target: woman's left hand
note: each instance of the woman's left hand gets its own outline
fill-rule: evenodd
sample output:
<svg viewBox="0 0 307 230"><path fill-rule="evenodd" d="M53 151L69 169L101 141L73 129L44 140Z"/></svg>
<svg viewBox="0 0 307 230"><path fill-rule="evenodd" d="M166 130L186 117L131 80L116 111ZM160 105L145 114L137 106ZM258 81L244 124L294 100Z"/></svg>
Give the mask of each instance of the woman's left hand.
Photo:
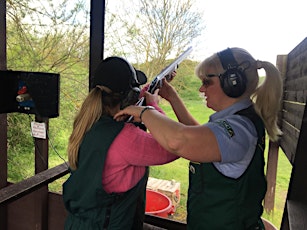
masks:
<svg viewBox="0 0 307 230"><path fill-rule="evenodd" d="M152 94L148 92L149 91L144 92L144 96L146 100L146 104L149 105L159 104L159 100L160 100L158 93L159 95L159 90L161 89L156 89L154 93Z"/></svg>
<svg viewBox="0 0 307 230"><path fill-rule="evenodd" d="M143 106L139 106L131 105L116 113L113 118L117 121L122 121L126 120L127 116L133 116L133 121L137 122L141 122L139 116L141 112L144 107Z"/></svg>

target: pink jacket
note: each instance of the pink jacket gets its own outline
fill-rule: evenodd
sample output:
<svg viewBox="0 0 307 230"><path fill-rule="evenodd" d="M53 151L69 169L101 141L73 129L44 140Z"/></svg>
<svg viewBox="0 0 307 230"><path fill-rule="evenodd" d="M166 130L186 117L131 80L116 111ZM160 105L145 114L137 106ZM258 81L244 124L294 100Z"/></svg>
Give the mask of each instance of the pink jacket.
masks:
<svg viewBox="0 0 307 230"><path fill-rule="evenodd" d="M113 192L124 192L135 186L144 175L146 167L147 166L159 165L166 164L179 158L175 155L170 153L161 147L151 134L142 130L131 123L126 123L123 129L115 139L109 149L108 152L102 176L102 184L106 192L110 193ZM152 105L163 114L165 113L156 105Z"/></svg>

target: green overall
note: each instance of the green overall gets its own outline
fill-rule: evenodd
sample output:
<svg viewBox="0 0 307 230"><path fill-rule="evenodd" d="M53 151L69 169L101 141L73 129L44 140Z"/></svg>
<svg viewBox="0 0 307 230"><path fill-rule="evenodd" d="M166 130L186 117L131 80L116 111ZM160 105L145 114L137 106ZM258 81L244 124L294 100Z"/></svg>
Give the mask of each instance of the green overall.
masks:
<svg viewBox="0 0 307 230"><path fill-rule="evenodd" d="M188 201L188 218L187 216L188 229L199 230L239 230L264 229L261 217L263 211L262 202L266 192L266 181L264 173L264 164L265 132L263 123L261 119L255 112L252 106L236 113L250 119L256 127L258 138L257 146L253 157L246 171L237 179L230 178L222 174L216 169L212 163L190 163Z"/></svg>
<svg viewBox="0 0 307 230"><path fill-rule="evenodd" d="M102 173L104 166L106 155L111 144L124 126L124 122L116 122L111 117L103 116L93 126L86 134L79 149L78 164L78 169L72 172L69 178L63 185L63 197L65 206L69 213L65 223L65 230L75 230L126 229L142 229L145 209L145 202L146 186L148 175L148 170L135 187L124 193L118 194L107 194L102 187Z"/></svg>

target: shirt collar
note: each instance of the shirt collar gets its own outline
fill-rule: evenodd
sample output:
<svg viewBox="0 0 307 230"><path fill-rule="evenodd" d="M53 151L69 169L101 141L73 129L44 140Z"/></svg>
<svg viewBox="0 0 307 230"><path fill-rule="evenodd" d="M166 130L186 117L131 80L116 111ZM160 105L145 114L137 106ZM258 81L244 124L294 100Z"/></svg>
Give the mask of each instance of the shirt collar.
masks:
<svg viewBox="0 0 307 230"><path fill-rule="evenodd" d="M249 107L251 104L252 106L252 102L248 97L237 102L229 107L225 109L220 111L213 114L209 117L209 121L214 121L223 118L227 116L232 115L239 111Z"/></svg>

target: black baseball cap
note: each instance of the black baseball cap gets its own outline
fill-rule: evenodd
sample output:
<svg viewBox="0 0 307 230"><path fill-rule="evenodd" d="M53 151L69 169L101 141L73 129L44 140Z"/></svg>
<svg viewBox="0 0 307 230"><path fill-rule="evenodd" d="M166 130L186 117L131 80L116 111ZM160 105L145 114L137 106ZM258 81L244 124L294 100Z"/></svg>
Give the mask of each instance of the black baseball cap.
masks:
<svg viewBox="0 0 307 230"><path fill-rule="evenodd" d="M119 57L113 56L105 59L100 62L94 73L93 80L93 86L99 85L106 86L114 92L119 93L124 93L128 91L134 87L139 87L147 82L147 78L145 74L141 71L135 69L126 59Z"/></svg>

